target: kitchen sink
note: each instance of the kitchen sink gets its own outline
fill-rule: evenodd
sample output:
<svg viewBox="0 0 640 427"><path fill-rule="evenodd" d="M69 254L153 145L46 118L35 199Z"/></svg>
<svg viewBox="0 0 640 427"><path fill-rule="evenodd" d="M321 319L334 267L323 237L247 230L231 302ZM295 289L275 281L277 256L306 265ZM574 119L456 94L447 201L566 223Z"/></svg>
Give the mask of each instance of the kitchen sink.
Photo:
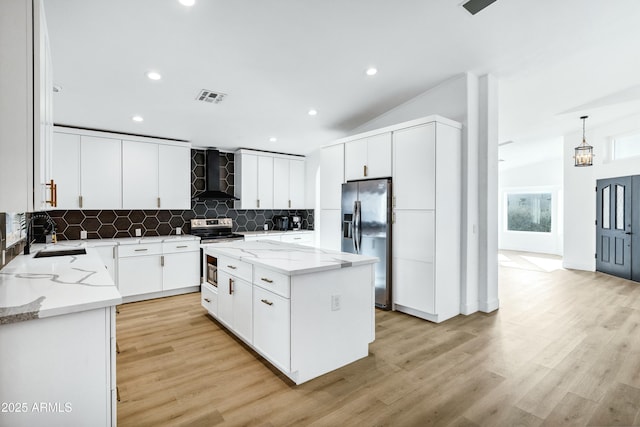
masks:
<svg viewBox="0 0 640 427"><path fill-rule="evenodd" d="M49 257L53 257L73 255L82 255L86 254L86 248L79 248L77 249L53 250L42 250L38 252L34 255L34 258Z"/></svg>

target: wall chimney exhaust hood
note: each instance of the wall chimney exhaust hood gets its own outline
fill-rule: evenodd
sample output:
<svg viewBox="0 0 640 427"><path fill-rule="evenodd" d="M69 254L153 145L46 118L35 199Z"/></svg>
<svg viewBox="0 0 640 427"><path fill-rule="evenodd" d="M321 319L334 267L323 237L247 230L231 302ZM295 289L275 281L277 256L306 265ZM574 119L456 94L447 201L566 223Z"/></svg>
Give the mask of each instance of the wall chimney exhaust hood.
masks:
<svg viewBox="0 0 640 427"><path fill-rule="evenodd" d="M197 201L210 200L241 200L234 196L221 191L220 164L220 155L218 150L210 149L206 151L205 165L206 187L205 191L195 195L193 199Z"/></svg>

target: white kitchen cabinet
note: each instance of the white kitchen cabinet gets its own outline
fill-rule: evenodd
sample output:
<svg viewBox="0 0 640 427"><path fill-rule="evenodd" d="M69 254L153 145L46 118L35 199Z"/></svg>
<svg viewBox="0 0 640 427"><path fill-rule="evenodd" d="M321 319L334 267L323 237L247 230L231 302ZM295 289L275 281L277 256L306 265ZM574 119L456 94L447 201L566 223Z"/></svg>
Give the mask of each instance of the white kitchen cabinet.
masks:
<svg viewBox="0 0 640 427"><path fill-rule="evenodd" d="M214 316L218 317L218 291L216 287L207 282L202 284L201 293L201 305L210 313Z"/></svg>
<svg viewBox="0 0 640 427"><path fill-rule="evenodd" d="M200 284L200 265L199 240L190 240L173 239L163 242L147 242L119 245L117 251L117 284L125 302L130 302L197 291Z"/></svg>
<svg viewBox="0 0 640 427"><path fill-rule="evenodd" d="M159 209L176 209L187 210L191 209L191 150L189 145L174 145L158 144L159 156L159 186L158 190L159 204Z"/></svg>
<svg viewBox="0 0 640 427"><path fill-rule="evenodd" d="M46 51L48 44L42 1L4 0L0 3L0 62L2 66L0 84L0 157L3 161L0 171L0 211L23 212L38 210L42 207L44 177L41 168L45 149L49 132L52 104L50 100L52 86L50 56Z"/></svg>
<svg viewBox="0 0 640 427"><path fill-rule="evenodd" d="M394 166L393 171L394 205L392 280L394 309L435 322L441 322L460 313L461 219L461 135L459 123L434 119L396 129L393 133Z"/></svg>
<svg viewBox="0 0 640 427"><path fill-rule="evenodd" d="M112 426L116 424L116 387L115 374L116 370L115 339L115 307L108 307L6 324L0 328L0 377L2 381L0 388L0 400L5 404L27 404L27 411L4 411L0 416L2 426L50 426L54 425L77 426ZM47 405L48 410L43 410L38 406L41 402ZM54 404L55 411L50 410Z"/></svg>
<svg viewBox="0 0 640 427"><path fill-rule="evenodd" d="M79 209L80 195L80 135L55 132L52 143L51 152L51 176L54 180L57 186L57 207L53 209Z"/></svg>
<svg viewBox="0 0 640 427"><path fill-rule="evenodd" d="M145 244L121 245L118 249L118 287L123 298L133 296L148 294L162 291L163 276L162 259L162 243L147 243Z"/></svg>
<svg viewBox="0 0 640 427"><path fill-rule="evenodd" d="M319 225L320 233L320 248L341 251L341 230L342 222L340 209L321 209L320 214L320 221Z"/></svg>
<svg viewBox="0 0 640 427"><path fill-rule="evenodd" d="M395 207L399 209L435 209L436 134L436 124L433 122L422 125L398 130L393 133L394 151L394 171L393 176Z"/></svg>
<svg viewBox="0 0 640 427"><path fill-rule="evenodd" d="M169 145L151 142L147 142L123 140L122 145L122 203L123 209L190 209L190 182L191 178L190 161L190 148L187 146Z"/></svg>
<svg viewBox="0 0 640 427"><path fill-rule="evenodd" d="M345 162L344 149L344 144L338 144L322 148L321 152L320 169L320 205L321 209L341 209L341 199L342 183L344 183L344 166Z"/></svg>
<svg viewBox="0 0 640 427"><path fill-rule="evenodd" d="M200 274L199 270L200 262L199 241L190 241L188 242L162 242L163 257L162 264L163 268L162 283L162 291L191 287L200 285Z"/></svg>
<svg viewBox="0 0 640 427"><path fill-rule="evenodd" d="M113 209L122 205L121 178L122 180L121 159L121 145L119 140L108 138L89 136L81 136L80 169L81 174L80 181L81 186L80 203L80 209Z"/></svg>
<svg viewBox="0 0 640 427"><path fill-rule="evenodd" d="M290 371L290 341L291 337L290 330L291 326L290 319L290 300L260 287L254 285L253 292L253 345L270 360L274 364L283 370Z"/></svg>
<svg viewBox="0 0 640 427"><path fill-rule="evenodd" d="M156 144L134 141L122 140L122 209L159 209L158 190L159 167L158 156L158 145Z"/></svg>
<svg viewBox="0 0 640 427"><path fill-rule="evenodd" d="M300 209L304 208L304 182L305 176L304 161L274 157L274 177L273 181L274 185L274 209Z"/></svg>
<svg viewBox="0 0 640 427"><path fill-rule="evenodd" d="M264 240L277 241L281 241L282 239L280 234L264 233L266 234L261 234L248 236L244 236L244 240L247 241L255 241Z"/></svg>
<svg viewBox="0 0 640 427"><path fill-rule="evenodd" d="M390 132L383 133L352 141L345 143L344 151L345 181L353 180L378 178L391 176L392 172L392 145Z"/></svg>
<svg viewBox="0 0 640 427"><path fill-rule="evenodd" d="M235 209L304 209L305 200L304 193L305 169L304 160L298 156L269 153L243 149L235 152L235 196L241 200L235 202Z"/></svg>
<svg viewBox="0 0 640 427"><path fill-rule="evenodd" d="M98 253L108 272L114 283L117 283L117 265L116 248L115 243L114 245L102 246L94 246L94 248Z"/></svg>
<svg viewBox="0 0 640 427"><path fill-rule="evenodd" d="M313 232L311 231L301 232L297 232L287 232L280 237L282 242L294 243L304 245L313 246Z"/></svg>
<svg viewBox="0 0 640 427"><path fill-rule="evenodd" d="M252 342L252 329L253 325L252 316L252 287L250 282L237 276L233 275L219 265L218 276L218 311L217 318L248 343Z"/></svg>

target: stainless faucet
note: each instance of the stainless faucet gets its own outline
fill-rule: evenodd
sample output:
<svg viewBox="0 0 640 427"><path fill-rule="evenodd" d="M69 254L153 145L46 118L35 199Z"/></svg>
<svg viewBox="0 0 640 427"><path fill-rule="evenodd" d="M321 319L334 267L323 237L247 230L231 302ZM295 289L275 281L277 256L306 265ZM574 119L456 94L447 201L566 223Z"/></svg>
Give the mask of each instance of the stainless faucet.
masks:
<svg viewBox="0 0 640 427"><path fill-rule="evenodd" d="M56 227L55 223L47 214L43 213L34 213L27 222L26 231L26 242L23 253L26 255L30 254L30 246L32 242L32 227L34 219L45 219L52 229L52 233L56 231Z"/></svg>

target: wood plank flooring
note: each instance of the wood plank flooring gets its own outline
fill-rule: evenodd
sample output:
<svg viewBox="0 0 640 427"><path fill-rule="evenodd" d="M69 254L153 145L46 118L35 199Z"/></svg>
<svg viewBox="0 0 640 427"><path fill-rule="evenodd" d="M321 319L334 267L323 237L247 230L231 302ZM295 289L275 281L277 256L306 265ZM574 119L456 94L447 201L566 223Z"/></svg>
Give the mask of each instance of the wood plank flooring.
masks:
<svg viewBox="0 0 640 427"><path fill-rule="evenodd" d="M640 425L640 284L596 273L562 270L558 257L504 251L500 256L500 309L494 313L460 316L438 325L396 312L376 312L376 340L370 347L370 356L298 387L217 324L199 305L199 293L122 305L117 320L117 335L120 352L117 357L117 379L121 400L117 407L119 426L204 426L225 425L286 426L290 425L341 426L587 426Z"/></svg>

